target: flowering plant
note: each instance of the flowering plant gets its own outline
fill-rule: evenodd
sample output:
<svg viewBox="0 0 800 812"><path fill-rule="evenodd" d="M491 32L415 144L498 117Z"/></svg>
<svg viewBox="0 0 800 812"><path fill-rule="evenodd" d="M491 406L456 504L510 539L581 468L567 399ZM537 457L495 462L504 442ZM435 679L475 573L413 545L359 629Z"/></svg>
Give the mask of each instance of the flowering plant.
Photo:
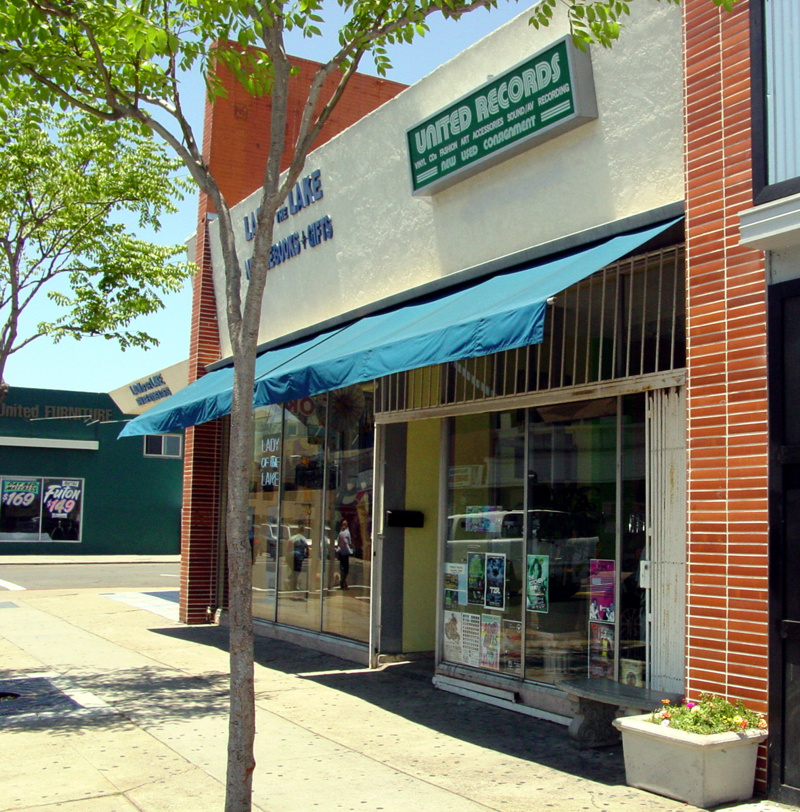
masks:
<svg viewBox="0 0 800 812"><path fill-rule="evenodd" d="M679 730L701 734L710 734L751 729L765 729L767 725L764 716L746 708L741 701L731 702L724 698L702 693L699 701L684 700L681 705L672 705L669 700L662 700L662 708L654 710L650 719L653 723L671 727Z"/></svg>

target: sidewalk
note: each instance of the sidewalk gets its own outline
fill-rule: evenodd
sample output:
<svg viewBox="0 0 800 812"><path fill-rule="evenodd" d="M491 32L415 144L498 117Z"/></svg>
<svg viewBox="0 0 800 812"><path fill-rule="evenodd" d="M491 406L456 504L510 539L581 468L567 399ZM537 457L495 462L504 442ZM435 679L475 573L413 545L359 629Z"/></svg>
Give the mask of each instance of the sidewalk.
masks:
<svg viewBox="0 0 800 812"><path fill-rule="evenodd" d="M12 812L220 812L223 808L227 728L227 662L225 630L212 626L186 627L167 619L170 602L149 594L153 614L137 593L92 590L0 592L0 692L12 692L15 684L33 697L0 702L0 809ZM256 645L257 728L254 809L266 812L303 812L307 810L354 810L475 812L485 810L577 812L588 809L616 812L692 812L694 808L625 786L621 748L579 752L570 745L565 728L435 690L425 665L399 664L372 673L333 657L263 638ZM778 805L757 801L732 807L750 812L779 809Z"/></svg>

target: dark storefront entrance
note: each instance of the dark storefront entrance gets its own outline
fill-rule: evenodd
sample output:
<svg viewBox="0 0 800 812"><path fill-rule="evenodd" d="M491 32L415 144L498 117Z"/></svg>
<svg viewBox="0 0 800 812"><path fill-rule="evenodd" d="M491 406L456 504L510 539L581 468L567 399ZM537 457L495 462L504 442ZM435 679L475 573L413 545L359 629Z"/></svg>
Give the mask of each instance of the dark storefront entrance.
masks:
<svg viewBox="0 0 800 812"><path fill-rule="evenodd" d="M800 664L800 595L796 580L800 565L800 424L795 415L800 396L800 279L771 287L769 315L771 468L770 569L770 612L771 616L770 667L770 787L772 796L783 802L800 803Z"/></svg>

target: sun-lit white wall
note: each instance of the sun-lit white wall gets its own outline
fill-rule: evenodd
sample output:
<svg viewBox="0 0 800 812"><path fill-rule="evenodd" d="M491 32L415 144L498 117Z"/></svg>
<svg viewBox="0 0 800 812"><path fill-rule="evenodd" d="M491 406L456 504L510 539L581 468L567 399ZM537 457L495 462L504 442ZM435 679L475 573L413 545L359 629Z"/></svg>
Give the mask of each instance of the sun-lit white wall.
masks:
<svg viewBox="0 0 800 812"><path fill-rule="evenodd" d="M405 131L561 37L568 31L563 17L539 32L529 26L527 12L491 34L308 156L306 173L320 169L323 197L276 227L276 241L328 215L333 227L333 237L273 268L268 277L259 339L264 342L428 281L592 227L683 199L682 90L680 10L670 4L650 3L633 6L634 15L613 50L591 49L599 118L426 198L411 195ZM231 354L226 327L221 253L212 223L212 245L223 356ZM242 261L251 255L252 243L245 240L244 217L258 205L255 195L233 209Z"/></svg>

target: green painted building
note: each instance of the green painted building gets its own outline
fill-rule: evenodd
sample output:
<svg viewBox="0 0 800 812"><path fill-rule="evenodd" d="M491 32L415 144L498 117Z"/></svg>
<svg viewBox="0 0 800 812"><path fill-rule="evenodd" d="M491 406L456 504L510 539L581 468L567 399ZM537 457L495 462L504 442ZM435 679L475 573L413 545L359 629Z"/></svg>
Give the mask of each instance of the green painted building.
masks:
<svg viewBox="0 0 800 812"><path fill-rule="evenodd" d="M12 388L0 405L0 561L4 555L55 554L178 554L180 547L180 519L183 461L183 437L178 434L117 439L126 418L108 394L19 388Z"/></svg>

